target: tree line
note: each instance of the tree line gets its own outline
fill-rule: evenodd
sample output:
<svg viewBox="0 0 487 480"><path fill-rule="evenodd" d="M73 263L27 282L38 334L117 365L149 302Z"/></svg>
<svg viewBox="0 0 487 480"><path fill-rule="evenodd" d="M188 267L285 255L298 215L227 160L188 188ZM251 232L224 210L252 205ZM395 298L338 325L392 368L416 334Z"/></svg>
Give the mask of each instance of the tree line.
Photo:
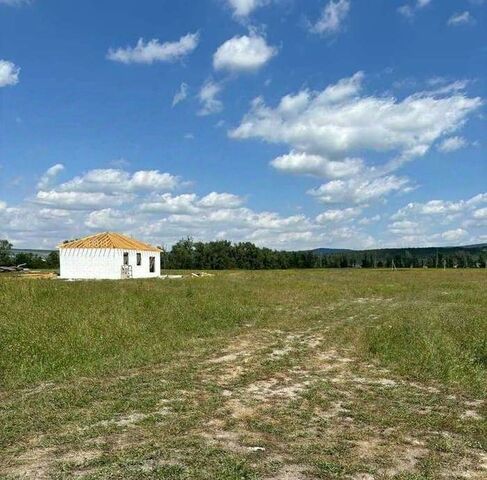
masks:
<svg viewBox="0 0 487 480"><path fill-rule="evenodd" d="M383 249L359 251L348 251L333 253L321 254L320 266L332 268L487 268L487 246L479 247L455 247L421 248Z"/></svg>
<svg viewBox="0 0 487 480"><path fill-rule="evenodd" d="M257 246L249 242L232 243L226 240L206 242L194 242L190 237L179 241L168 251L161 255L161 268L166 269L277 269L300 268L456 268L487 268L487 245L467 247L410 248L366 250L362 251L346 250L329 251L325 249L302 251L281 251Z"/></svg>
<svg viewBox="0 0 487 480"><path fill-rule="evenodd" d="M311 268L315 267L316 255L312 252L296 252L278 251L263 247L258 247L250 242L232 243L226 240L205 242L194 242L190 237L179 241L168 251L161 254L161 268L166 269L247 269L251 270L268 269Z"/></svg>
<svg viewBox="0 0 487 480"><path fill-rule="evenodd" d="M219 270L228 269L246 269L250 270L304 268L483 268L487 268L487 245L463 247L414 248L382 249L357 251L353 250L335 250L321 249L302 251L281 251L257 246L250 242L233 243L225 240L205 242L196 242L191 238L185 238L174 244L170 250L161 252L161 269ZM51 252L45 257L31 253L23 252L13 253L11 244L6 240L0 240L0 265L15 265L24 264L28 268L36 269L45 268L59 269L59 256L57 251Z"/></svg>

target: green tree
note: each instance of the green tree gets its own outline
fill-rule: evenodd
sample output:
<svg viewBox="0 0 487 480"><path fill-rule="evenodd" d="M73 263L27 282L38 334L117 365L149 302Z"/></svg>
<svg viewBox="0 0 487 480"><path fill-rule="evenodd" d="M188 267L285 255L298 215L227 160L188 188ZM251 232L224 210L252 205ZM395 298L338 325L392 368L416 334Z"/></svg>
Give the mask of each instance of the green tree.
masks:
<svg viewBox="0 0 487 480"><path fill-rule="evenodd" d="M37 269L46 267L46 260L40 256L30 253L19 253L15 256L14 263L17 265L24 265L28 268Z"/></svg>
<svg viewBox="0 0 487 480"><path fill-rule="evenodd" d="M59 262L59 255L57 251L51 251L46 258L46 266L50 268L59 268L60 263Z"/></svg>
<svg viewBox="0 0 487 480"><path fill-rule="evenodd" d="M8 265L11 263L12 259L12 245L9 241L4 239L5 240L0 240L0 264L3 265Z"/></svg>
<svg viewBox="0 0 487 480"><path fill-rule="evenodd" d="M194 250L195 248L194 243L191 237L187 237L186 239L183 239L178 242L172 247L171 254L169 258L169 267L177 269L190 269L194 268L195 253Z"/></svg>

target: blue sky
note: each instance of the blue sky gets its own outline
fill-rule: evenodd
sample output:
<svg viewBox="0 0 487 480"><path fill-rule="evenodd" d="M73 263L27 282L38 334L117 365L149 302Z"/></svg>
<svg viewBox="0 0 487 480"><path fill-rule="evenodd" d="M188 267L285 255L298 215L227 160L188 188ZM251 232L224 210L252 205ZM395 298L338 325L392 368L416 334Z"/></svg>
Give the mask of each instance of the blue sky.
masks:
<svg viewBox="0 0 487 480"><path fill-rule="evenodd" d="M163 0L114 1L0 0L0 238L8 238L15 246L51 248L63 240L106 230L118 230L155 243L169 245L188 234L198 240L248 241L278 249L302 249L322 246L360 248L463 244L487 241L486 74L487 63L486 2L481 0Z"/></svg>

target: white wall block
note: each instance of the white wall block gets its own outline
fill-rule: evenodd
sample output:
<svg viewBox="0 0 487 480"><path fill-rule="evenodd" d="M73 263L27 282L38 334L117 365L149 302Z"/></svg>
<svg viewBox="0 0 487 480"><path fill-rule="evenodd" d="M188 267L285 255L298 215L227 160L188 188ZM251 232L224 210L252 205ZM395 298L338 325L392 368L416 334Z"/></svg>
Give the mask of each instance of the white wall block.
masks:
<svg viewBox="0 0 487 480"><path fill-rule="evenodd" d="M160 276L160 251L142 251L122 249L86 248L60 248L60 278L85 279L122 279L122 274L123 256L124 252L128 252L129 256L129 263L132 267L132 272L133 278L151 278ZM150 273L150 257L155 257L155 271ZM141 265L137 265L136 258L137 253L141 253Z"/></svg>

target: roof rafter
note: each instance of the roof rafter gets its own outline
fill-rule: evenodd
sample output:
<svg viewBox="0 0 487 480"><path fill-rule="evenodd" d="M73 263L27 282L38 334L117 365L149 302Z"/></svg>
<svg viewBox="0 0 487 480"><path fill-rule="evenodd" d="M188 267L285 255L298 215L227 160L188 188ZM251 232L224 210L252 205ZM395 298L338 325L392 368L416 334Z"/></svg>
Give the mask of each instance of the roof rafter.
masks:
<svg viewBox="0 0 487 480"><path fill-rule="evenodd" d="M115 232L104 232L89 236L62 244L58 245L59 249L83 248L116 249L150 251L160 251L161 249Z"/></svg>

